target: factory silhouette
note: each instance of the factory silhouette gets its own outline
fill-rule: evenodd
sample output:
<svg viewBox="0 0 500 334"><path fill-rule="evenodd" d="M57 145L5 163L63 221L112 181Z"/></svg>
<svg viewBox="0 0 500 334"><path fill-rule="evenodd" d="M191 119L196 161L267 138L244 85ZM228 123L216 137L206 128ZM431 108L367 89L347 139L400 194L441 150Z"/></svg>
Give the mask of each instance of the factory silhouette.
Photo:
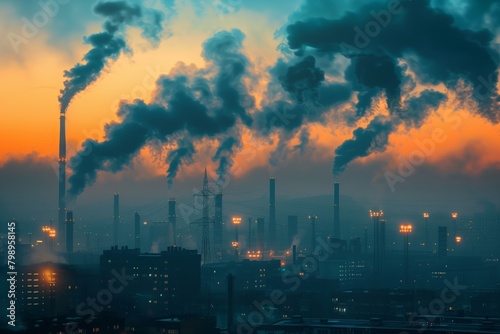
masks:
<svg viewBox="0 0 500 334"><path fill-rule="evenodd" d="M480 215L462 218L455 212L435 220L429 212L422 213L419 222L394 224L381 208L375 208L365 213L365 228L355 235L349 235L349 219L342 220L342 200L340 183L332 181L332 195L326 208L334 219L326 221L315 212L287 216L286 220L276 218L280 202L279 179L269 178L267 208L261 217L227 216L224 212L224 193L217 183L209 183L206 169L200 175L202 190L194 194L191 214L182 216L174 197L164 201L169 213L163 221L147 221L138 211L124 223L120 208L120 194L112 194L112 221L99 227L77 226L77 212L62 207L65 218L62 229L50 225L42 226L43 240L27 241L20 222L18 253L23 264L19 269L19 302L26 333L64 332L69 326L80 330L109 333L147 333L164 330L174 333L262 333L322 330L326 333L361 332L381 330L388 333L415 332L431 326L439 332L465 333L471 328L481 333L497 329L500 310L496 302L499 297L498 248L490 232L499 217ZM485 252L472 252L461 245L479 240ZM64 196L59 196L59 205L66 203ZM60 170L64 174L64 153ZM44 254L36 262L34 254ZM450 292L442 298L443 288Z"/></svg>

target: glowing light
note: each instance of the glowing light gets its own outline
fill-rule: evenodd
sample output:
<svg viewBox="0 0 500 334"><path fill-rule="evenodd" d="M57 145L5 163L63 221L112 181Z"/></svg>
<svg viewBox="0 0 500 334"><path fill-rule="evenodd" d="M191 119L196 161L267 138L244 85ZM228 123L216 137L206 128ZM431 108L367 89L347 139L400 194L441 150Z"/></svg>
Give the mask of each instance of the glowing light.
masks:
<svg viewBox="0 0 500 334"><path fill-rule="evenodd" d="M370 215L371 218L376 217L382 217L384 215L382 210L377 211L373 211L371 210L369 211Z"/></svg>
<svg viewBox="0 0 500 334"><path fill-rule="evenodd" d="M232 217L232 220L233 224L238 225L241 223L242 218L240 217Z"/></svg>
<svg viewBox="0 0 500 334"><path fill-rule="evenodd" d="M462 237L460 236L456 236L455 239L456 242L459 243L462 241Z"/></svg>
<svg viewBox="0 0 500 334"><path fill-rule="evenodd" d="M402 224L401 226L400 224L400 228L399 232L404 234L408 234L412 232L412 225L410 224Z"/></svg>
<svg viewBox="0 0 500 334"><path fill-rule="evenodd" d="M429 213L425 212L423 213L423 217L427 219L428 217L429 219Z"/></svg>
<svg viewBox="0 0 500 334"><path fill-rule="evenodd" d="M453 219L457 219L458 217L458 213L457 212L453 212L451 215Z"/></svg>
<svg viewBox="0 0 500 334"><path fill-rule="evenodd" d="M233 247L238 247L238 242L236 241L232 241L232 243L231 243Z"/></svg>

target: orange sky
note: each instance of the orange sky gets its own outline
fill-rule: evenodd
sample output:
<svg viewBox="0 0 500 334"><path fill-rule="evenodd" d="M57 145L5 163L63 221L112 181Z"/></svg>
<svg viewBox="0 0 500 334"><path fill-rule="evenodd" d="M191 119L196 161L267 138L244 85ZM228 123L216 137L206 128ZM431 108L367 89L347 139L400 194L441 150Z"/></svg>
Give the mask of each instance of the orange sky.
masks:
<svg viewBox="0 0 500 334"><path fill-rule="evenodd" d="M171 29L176 32L172 37L163 40L159 48L153 49L145 46L134 31L130 40L133 54L124 56L110 65L97 81L76 97L70 106L67 115L68 156L72 155L82 141L89 137L102 140L104 123L117 119L115 114L117 101L137 97L148 99L152 91L154 81L160 73L168 73L180 59L187 64L195 63L199 68L204 66L201 56L201 43L219 29L245 25L245 52L253 63L252 71L257 74L274 63L279 54L276 48L278 43L270 32L278 28L281 24L269 21L258 21L258 12L247 11L219 20L208 19L194 22L194 13L187 10L184 19L175 21ZM47 43L47 31L43 31L24 48L23 54L17 57L10 56L0 66L1 79L2 111L0 115L0 165L10 158L36 153L41 156L56 158L58 146L59 91L63 86L63 71L72 67L89 48L78 40L72 40L68 45L68 50L62 51ZM416 141L428 139L435 129L442 129L447 139L436 145L435 152L425 158L425 163L438 165L445 170L451 168L473 173L490 166L500 166L500 127L467 112L462 113L463 122L456 128L442 116L453 110L452 100L430 117L420 129L409 130L402 128L391 136L387 152L360 159L361 162L376 158L382 154L389 158L387 165L394 166L398 164L397 156L408 157L417 147ZM351 137L353 128L335 121L332 116L331 122L309 125L311 144L316 149L310 154L314 160L332 160L334 150L342 141ZM244 149L235 158L239 167L234 167L240 174L256 165L266 165L272 148L276 145L255 139L255 135L247 131L244 137ZM267 75L256 86L249 82L249 91L258 98L264 93ZM456 161L469 151L475 151L477 158L457 166ZM165 163L159 163L150 167L158 173L165 173ZM256 146L259 153L253 160L252 166L245 162ZM99 25L90 25L83 35L100 30ZM358 125L366 124L367 120L360 120ZM143 155L148 155L147 150L143 150Z"/></svg>

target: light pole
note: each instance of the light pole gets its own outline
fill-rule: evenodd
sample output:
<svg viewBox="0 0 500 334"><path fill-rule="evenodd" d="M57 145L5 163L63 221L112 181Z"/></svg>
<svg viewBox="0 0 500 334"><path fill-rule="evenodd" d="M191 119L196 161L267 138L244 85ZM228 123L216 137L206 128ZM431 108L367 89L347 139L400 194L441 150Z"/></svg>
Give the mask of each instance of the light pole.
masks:
<svg viewBox="0 0 500 334"><path fill-rule="evenodd" d="M375 287L378 287L380 283L381 272L380 265L380 257L381 259L380 252L380 217L383 217L383 210L375 211L370 210L369 212L370 216L373 220L374 226L374 279Z"/></svg>
<svg viewBox="0 0 500 334"><path fill-rule="evenodd" d="M462 237L457 235L456 237L455 235L455 239L457 251L457 258L459 255L459 246L462 241ZM461 259L459 258L462 263L462 279L465 283L465 272L464 268L465 264L464 258Z"/></svg>
<svg viewBox="0 0 500 334"><path fill-rule="evenodd" d="M235 227L235 239L238 243L239 240L238 235L238 227L241 223L242 218L240 217L233 217L232 220L233 224Z"/></svg>
<svg viewBox="0 0 500 334"><path fill-rule="evenodd" d="M452 211L451 216L453 220L453 227L454 237L458 236L457 235L457 222L458 214L457 212L453 212Z"/></svg>
<svg viewBox="0 0 500 334"><path fill-rule="evenodd" d="M404 224L400 225L400 231L403 235L404 243L404 283L407 288L409 288L409 243L408 239L409 235L412 231L412 225L410 224Z"/></svg>
<svg viewBox="0 0 500 334"><path fill-rule="evenodd" d="M316 247L316 229L315 231L316 219L319 217L316 215L310 215L309 214L308 219L311 220L311 229L312 227L311 236L311 253L314 252L314 251Z"/></svg>
<svg viewBox="0 0 500 334"><path fill-rule="evenodd" d="M429 213L425 212L424 211L423 216L425 223L425 246L427 251L429 251L430 247L429 236Z"/></svg>
<svg viewBox="0 0 500 334"><path fill-rule="evenodd" d="M234 241L231 243L233 248L234 248L235 254L235 260L238 261L238 245L239 245L237 241Z"/></svg>

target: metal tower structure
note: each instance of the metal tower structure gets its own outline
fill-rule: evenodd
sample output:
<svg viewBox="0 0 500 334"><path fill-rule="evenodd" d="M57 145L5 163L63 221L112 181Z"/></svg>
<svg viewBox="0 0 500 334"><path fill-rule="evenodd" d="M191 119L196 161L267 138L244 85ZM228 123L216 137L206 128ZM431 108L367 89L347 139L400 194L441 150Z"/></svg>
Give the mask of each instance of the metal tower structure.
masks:
<svg viewBox="0 0 500 334"><path fill-rule="evenodd" d="M340 211L339 213L340 208L339 197L340 199L339 190L340 185L337 181L334 184L334 212L333 237L336 238L340 238Z"/></svg>
<svg viewBox="0 0 500 334"><path fill-rule="evenodd" d="M203 184L203 190L194 195L194 197L202 197L202 217L199 219L191 223L202 227L202 246L201 252L203 265L211 262L211 253L210 244L209 229L209 225L215 221L209 218L209 197L213 197L214 193L209 190L208 185L208 181L206 168L205 168Z"/></svg>
<svg viewBox="0 0 500 334"><path fill-rule="evenodd" d="M65 231L66 205L66 144L65 121L65 112L62 111L60 114L60 126L59 149L59 178L58 183L59 187L58 202L58 232L59 250L63 250Z"/></svg>

